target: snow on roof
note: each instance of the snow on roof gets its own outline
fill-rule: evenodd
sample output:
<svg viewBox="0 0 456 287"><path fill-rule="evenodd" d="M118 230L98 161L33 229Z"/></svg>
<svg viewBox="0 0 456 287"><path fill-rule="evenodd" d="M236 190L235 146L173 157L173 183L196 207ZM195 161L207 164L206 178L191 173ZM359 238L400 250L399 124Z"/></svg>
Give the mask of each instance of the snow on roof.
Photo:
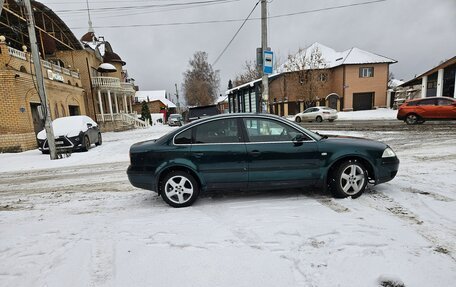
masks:
<svg viewBox="0 0 456 287"><path fill-rule="evenodd" d="M396 79L391 79L388 83L388 87L393 88L397 87L403 84L404 83L406 82Z"/></svg>
<svg viewBox="0 0 456 287"><path fill-rule="evenodd" d="M218 104L224 102L228 100L228 96L220 96L216 99L215 103Z"/></svg>
<svg viewBox="0 0 456 287"><path fill-rule="evenodd" d="M135 97L139 102L146 101L152 102L153 101L159 100L169 108L176 108L176 105L172 102L170 100L166 99L166 90L159 90L155 91L138 91L135 93Z"/></svg>
<svg viewBox="0 0 456 287"><path fill-rule="evenodd" d="M362 50L358 48L354 47L350 49L340 52L338 52L331 48L317 42L304 49L295 54L295 58L302 58L309 59L313 50L318 50L321 52L321 56L325 63L318 68L332 68L343 65L354 64L364 64L387 63L394 63L398 61ZM288 61L278 68L277 72L281 72L280 73L288 71L286 68ZM308 65L306 65L306 69L309 69Z"/></svg>

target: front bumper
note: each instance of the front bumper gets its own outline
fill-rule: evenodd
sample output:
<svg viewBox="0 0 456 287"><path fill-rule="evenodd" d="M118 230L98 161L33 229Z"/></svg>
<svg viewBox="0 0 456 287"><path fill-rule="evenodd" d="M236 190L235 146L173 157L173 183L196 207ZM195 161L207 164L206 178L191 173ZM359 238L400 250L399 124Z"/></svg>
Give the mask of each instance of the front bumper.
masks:
<svg viewBox="0 0 456 287"><path fill-rule="evenodd" d="M55 144L57 149L60 150L73 150L77 149L81 147L81 141L79 136L73 137L59 136L61 137L55 138ZM38 140L39 150L42 151L49 151L49 146L47 138L46 140Z"/></svg>
<svg viewBox="0 0 456 287"><path fill-rule="evenodd" d="M377 168L377 170L375 184L378 184L390 181L396 176L399 168L399 164L400 162L398 158L397 157L393 157L391 158L385 158L379 159L380 163Z"/></svg>

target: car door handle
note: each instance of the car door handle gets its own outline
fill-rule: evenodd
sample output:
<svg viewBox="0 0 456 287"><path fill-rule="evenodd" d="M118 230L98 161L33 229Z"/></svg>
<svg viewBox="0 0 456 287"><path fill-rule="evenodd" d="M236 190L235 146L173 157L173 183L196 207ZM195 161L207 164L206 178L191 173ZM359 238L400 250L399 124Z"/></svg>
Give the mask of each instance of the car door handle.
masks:
<svg viewBox="0 0 456 287"><path fill-rule="evenodd" d="M260 156L261 152L257 150L254 150L248 153L253 157L257 157Z"/></svg>
<svg viewBox="0 0 456 287"><path fill-rule="evenodd" d="M204 155L204 153L200 152L195 152L197 153L193 153L193 156L198 159L202 158Z"/></svg>

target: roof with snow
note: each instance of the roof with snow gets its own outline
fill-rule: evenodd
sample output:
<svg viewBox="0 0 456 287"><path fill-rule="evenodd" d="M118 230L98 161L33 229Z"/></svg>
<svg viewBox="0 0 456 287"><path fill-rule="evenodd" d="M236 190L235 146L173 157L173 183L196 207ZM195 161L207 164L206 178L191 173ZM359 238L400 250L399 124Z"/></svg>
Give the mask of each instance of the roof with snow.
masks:
<svg viewBox="0 0 456 287"><path fill-rule="evenodd" d="M328 68L332 68L343 65L360 64L368 64L391 63L395 63L398 61L354 47L350 49L340 52L338 52L331 48L317 42L315 43L304 49L296 53L293 60L289 60L284 64L278 68L277 72L297 71L297 68L293 69L294 64L289 64L292 62L305 62L305 69L314 68L321 69ZM309 67L308 63L313 51L319 51L324 62L315 67Z"/></svg>
<svg viewBox="0 0 456 287"><path fill-rule="evenodd" d="M164 90L158 90L156 91L136 91L135 96L136 100L139 102L145 101L147 102L151 102L159 100L169 108L176 108L176 105L172 102L170 100L166 99L166 91Z"/></svg>

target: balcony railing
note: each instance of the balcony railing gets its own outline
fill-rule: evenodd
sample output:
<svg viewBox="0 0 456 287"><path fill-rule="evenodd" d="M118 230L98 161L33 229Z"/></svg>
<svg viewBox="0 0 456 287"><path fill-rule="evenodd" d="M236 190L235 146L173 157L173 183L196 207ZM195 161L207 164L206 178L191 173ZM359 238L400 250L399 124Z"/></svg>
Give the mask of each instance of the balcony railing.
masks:
<svg viewBox="0 0 456 287"><path fill-rule="evenodd" d="M41 60L43 68L51 70L58 72L62 72L65 74L79 79L80 77L79 73L74 71L70 71L70 70L51 63L47 61ZM11 47L8 47L8 51L11 56L27 61L26 53L18 50ZM32 59L30 59L32 62L33 63Z"/></svg>
<svg viewBox="0 0 456 287"><path fill-rule="evenodd" d="M134 85L132 83L128 83L124 82L125 83L121 83L121 86L124 92L127 93L135 93Z"/></svg>
<svg viewBox="0 0 456 287"><path fill-rule="evenodd" d="M93 77L92 79L92 83L93 87L98 89L115 90L121 90L121 84L119 79L118 78L110 77Z"/></svg>

